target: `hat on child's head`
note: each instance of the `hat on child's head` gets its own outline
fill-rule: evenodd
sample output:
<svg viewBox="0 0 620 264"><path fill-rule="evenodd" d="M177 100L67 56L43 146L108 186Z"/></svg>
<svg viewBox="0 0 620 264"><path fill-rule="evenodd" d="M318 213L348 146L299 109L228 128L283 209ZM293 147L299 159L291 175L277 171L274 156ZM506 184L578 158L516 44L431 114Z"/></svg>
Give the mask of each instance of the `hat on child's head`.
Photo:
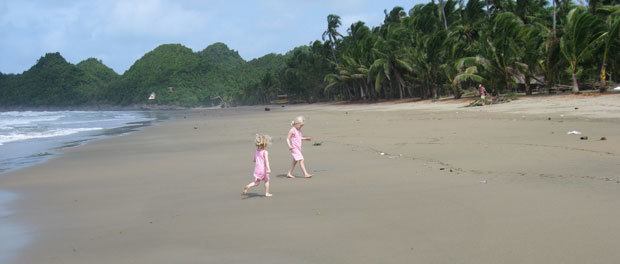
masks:
<svg viewBox="0 0 620 264"><path fill-rule="evenodd" d="M298 124L304 124L304 122L305 118L302 116L298 116L291 122L291 126Z"/></svg>

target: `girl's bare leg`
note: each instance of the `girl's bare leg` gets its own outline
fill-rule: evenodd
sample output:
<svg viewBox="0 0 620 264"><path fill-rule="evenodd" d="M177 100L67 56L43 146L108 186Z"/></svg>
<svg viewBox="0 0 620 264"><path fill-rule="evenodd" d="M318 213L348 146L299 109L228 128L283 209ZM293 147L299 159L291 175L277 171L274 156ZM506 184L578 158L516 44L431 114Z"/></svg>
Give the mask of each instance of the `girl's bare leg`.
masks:
<svg viewBox="0 0 620 264"><path fill-rule="evenodd" d="M292 173L297 163L297 161L293 160L292 162L291 169L288 171L287 176L289 178L294 178L294 175L293 177Z"/></svg>
<svg viewBox="0 0 620 264"><path fill-rule="evenodd" d="M252 187L256 186L257 184L254 182L252 182L250 183L244 187L242 194L245 194L243 195L247 194L248 190Z"/></svg>
<svg viewBox="0 0 620 264"><path fill-rule="evenodd" d="M272 195L269 191L270 186L270 182L268 181L266 181L265 184L265 196L267 197L271 197Z"/></svg>
<svg viewBox="0 0 620 264"><path fill-rule="evenodd" d="M305 165L304 160L300 160L299 163L300 161L300 166L304 175L305 178L309 178L313 176L313 175L308 173L305 167Z"/></svg>

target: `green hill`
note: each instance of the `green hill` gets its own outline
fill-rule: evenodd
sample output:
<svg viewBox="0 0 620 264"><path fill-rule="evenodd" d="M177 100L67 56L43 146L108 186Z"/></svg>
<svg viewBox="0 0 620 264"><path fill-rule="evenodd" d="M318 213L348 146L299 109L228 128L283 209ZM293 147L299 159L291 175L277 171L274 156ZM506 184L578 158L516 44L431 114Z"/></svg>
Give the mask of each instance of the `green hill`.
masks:
<svg viewBox="0 0 620 264"><path fill-rule="evenodd" d="M112 105L150 104L187 106L210 105L220 101L211 99L219 96L229 101L240 100L244 92L255 87L266 73L275 73L285 68L284 55L271 54L246 62L239 54L222 43L214 43L198 53L180 44L167 44L159 46L139 59L123 74L119 75L96 58L89 58L75 65L68 62L58 53L48 53L43 57L29 70L21 74L0 74L0 106L68 106L105 104ZM148 100L149 94L156 93L156 100Z"/></svg>
<svg viewBox="0 0 620 264"><path fill-rule="evenodd" d="M2 82L2 96L0 103L6 106L70 106L83 104L87 102L87 95L79 89L87 83L86 74L76 66L69 63L58 53L48 53L37 61L37 63L23 74L10 76Z"/></svg>

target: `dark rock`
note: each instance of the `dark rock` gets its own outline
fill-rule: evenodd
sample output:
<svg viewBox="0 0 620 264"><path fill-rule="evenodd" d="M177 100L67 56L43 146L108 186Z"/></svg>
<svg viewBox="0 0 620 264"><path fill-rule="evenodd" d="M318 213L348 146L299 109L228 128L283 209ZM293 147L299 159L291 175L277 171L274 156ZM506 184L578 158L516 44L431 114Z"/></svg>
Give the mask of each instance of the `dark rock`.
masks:
<svg viewBox="0 0 620 264"><path fill-rule="evenodd" d="M583 136L579 138L582 140L588 140L588 137L587 136Z"/></svg>
<svg viewBox="0 0 620 264"><path fill-rule="evenodd" d="M606 137L601 137L600 140L602 141L607 140Z"/></svg>

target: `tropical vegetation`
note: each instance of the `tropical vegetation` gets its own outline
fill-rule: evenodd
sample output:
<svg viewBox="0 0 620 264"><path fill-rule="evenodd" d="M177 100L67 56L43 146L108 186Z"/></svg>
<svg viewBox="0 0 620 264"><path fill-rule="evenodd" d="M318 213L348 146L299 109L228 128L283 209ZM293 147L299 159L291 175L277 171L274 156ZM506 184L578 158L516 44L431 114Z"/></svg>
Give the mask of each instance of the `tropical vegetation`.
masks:
<svg viewBox="0 0 620 264"><path fill-rule="evenodd" d="M385 99L459 97L482 82L492 94L519 92L528 94L550 92L563 89L579 92L584 89L606 89L609 85L620 81L620 2L616 0L590 0L586 4L565 0L440 0L416 5L409 9L398 7L384 11L385 17L381 25L370 27L362 20L346 26L338 15L328 14L325 30L319 40L295 48L283 55L270 54L247 62L223 43L215 43L197 53L179 44L161 45L138 60L120 76L95 58L88 59L75 65L69 63L58 53L46 54L30 69L21 74L0 74L0 106L41 105L113 105L152 104L193 106L218 104L222 102L241 104L267 104L279 95L286 94L290 101L310 102L336 100L362 100L371 101ZM150 93L158 95L155 100L147 100Z"/></svg>

